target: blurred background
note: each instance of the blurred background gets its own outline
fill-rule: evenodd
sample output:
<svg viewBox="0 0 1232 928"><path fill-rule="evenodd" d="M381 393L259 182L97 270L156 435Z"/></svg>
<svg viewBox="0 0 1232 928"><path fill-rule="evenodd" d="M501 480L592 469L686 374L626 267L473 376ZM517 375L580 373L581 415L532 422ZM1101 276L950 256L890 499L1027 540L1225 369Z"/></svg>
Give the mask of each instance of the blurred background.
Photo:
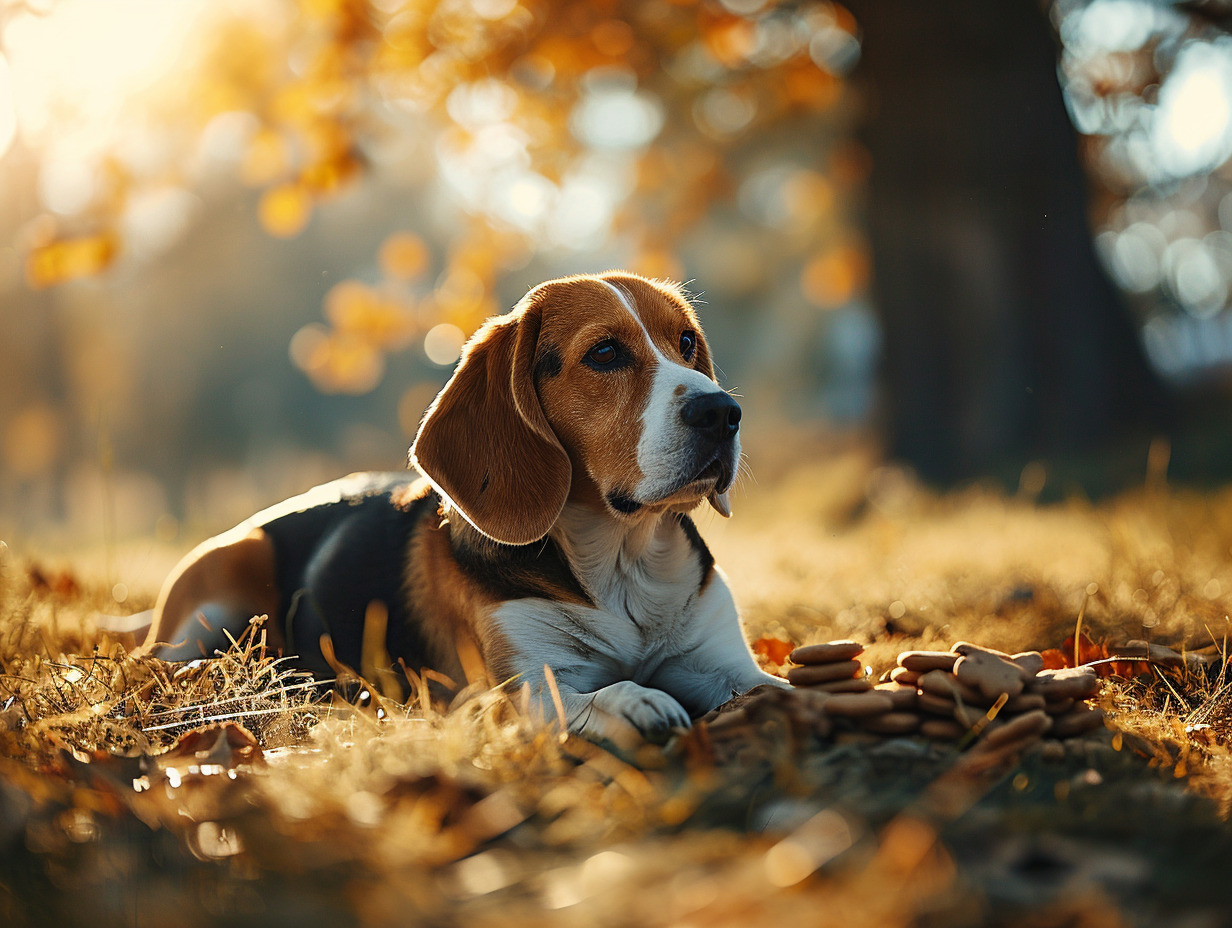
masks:
<svg viewBox="0 0 1232 928"><path fill-rule="evenodd" d="M984 477L1029 494L1100 493L1143 479L1148 467L1185 479L1219 481L1232 473L1228 389L1232 358L1232 2L1145 0L849 0L174 0L0 0L0 538L75 546L153 537L182 548L274 501L351 469L400 469L422 411L449 374L464 339L486 315L508 309L529 286L554 275L619 267L690 282L727 385L743 396L753 472L793 442L859 442L942 487Z"/></svg>

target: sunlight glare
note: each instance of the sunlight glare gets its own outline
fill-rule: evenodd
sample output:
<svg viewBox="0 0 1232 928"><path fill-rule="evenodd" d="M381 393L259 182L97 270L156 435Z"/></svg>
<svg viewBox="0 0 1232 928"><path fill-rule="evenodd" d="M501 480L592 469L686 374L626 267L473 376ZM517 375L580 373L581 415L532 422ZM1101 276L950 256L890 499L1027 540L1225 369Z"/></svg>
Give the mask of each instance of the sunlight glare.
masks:
<svg viewBox="0 0 1232 928"><path fill-rule="evenodd" d="M547 231L555 245L583 249L599 247L610 232L618 202L626 196L632 181L624 176L629 173L621 161L605 161L597 160L564 179Z"/></svg>
<svg viewBox="0 0 1232 928"><path fill-rule="evenodd" d="M115 120L133 96L151 88L180 61L186 40L199 24L199 16L208 6L208 0L182 0L173 4L160 0L112 0L106 4L88 0L62 0L45 15L17 14L5 27L2 40L11 65L14 103L23 141L38 148L72 124L74 136L88 138L95 150L116 129Z"/></svg>
<svg viewBox="0 0 1232 928"><path fill-rule="evenodd" d="M17 126L15 104L12 85L11 72L7 60L4 55L0 53L0 159L5 154L15 138Z"/></svg>
<svg viewBox="0 0 1232 928"><path fill-rule="evenodd" d="M1142 46L1154 32L1162 26L1168 15L1177 16L1174 11L1162 9L1142 0L1095 0L1082 10L1066 16L1060 24L1061 37L1066 47L1084 56L1101 51L1131 51Z"/></svg>
<svg viewBox="0 0 1232 928"><path fill-rule="evenodd" d="M573 136L594 149L628 150L641 148L649 144L660 134L665 120L664 108L658 97L650 92L638 90L636 76L623 68L595 68L583 79L587 92L571 114L570 125Z"/></svg>
<svg viewBox="0 0 1232 928"><path fill-rule="evenodd" d="M1213 43L1190 43L1179 55L1173 72L1165 82L1160 93L1154 145L1160 168L1176 178L1211 170L1226 161L1232 153L1232 54L1232 40L1223 39Z"/></svg>

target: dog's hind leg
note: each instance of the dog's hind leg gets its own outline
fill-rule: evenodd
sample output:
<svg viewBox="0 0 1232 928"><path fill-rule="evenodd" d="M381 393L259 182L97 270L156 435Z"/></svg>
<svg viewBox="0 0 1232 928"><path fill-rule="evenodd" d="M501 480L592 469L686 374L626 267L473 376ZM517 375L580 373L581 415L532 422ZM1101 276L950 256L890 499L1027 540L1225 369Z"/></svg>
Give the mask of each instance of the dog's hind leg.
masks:
<svg viewBox="0 0 1232 928"><path fill-rule="evenodd" d="M181 661L214 656L215 651L225 651L230 647L232 639L238 639L256 613L245 607L223 602L199 603L187 618L167 636L168 642L157 644L153 653L164 660Z"/></svg>
<svg viewBox="0 0 1232 928"><path fill-rule="evenodd" d="M230 646L230 636L238 639L254 615L275 616L279 605L279 593L276 585L273 545L261 529L242 526L204 542L184 558L165 582L154 609L153 621L142 650L168 660L188 660L213 654ZM272 625L275 647L281 643L276 620Z"/></svg>

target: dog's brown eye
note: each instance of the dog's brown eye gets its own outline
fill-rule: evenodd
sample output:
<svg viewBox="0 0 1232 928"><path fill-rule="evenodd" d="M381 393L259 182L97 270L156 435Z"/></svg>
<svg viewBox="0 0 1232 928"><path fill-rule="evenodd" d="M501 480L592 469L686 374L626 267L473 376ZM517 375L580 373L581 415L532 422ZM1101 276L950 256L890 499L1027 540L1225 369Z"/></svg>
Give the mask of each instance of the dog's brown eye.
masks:
<svg viewBox="0 0 1232 928"><path fill-rule="evenodd" d="M589 366L598 369L606 369L612 367L620 356L619 346L614 340L606 339L593 346L587 353L584 359Z"/></svg>
<svg viewBox="0 0 1232 928"><path fill-rule="evenodd" d="M696 348L696 334L689 330L687 330L681 335L679 348L682 358L686 361L692 361Z"/></svg>

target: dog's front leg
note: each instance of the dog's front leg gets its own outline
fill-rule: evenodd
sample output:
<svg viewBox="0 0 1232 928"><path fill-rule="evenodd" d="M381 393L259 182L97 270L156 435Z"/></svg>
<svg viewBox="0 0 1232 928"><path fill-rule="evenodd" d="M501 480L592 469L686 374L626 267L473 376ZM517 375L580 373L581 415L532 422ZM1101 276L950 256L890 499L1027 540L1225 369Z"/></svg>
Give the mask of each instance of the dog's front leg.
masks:
<svg viewBox="0 0 1232 928"><path fill-rule="evenodd" d="M682 646L674 659L665 661L650 680L651 684L675 696L695 717L699 717L731 699L765 684L788 689L791 685L785 680L767 673L759 667L746 641L733 598L722 573L717 569L694 611L689 617Z"/></svg>

